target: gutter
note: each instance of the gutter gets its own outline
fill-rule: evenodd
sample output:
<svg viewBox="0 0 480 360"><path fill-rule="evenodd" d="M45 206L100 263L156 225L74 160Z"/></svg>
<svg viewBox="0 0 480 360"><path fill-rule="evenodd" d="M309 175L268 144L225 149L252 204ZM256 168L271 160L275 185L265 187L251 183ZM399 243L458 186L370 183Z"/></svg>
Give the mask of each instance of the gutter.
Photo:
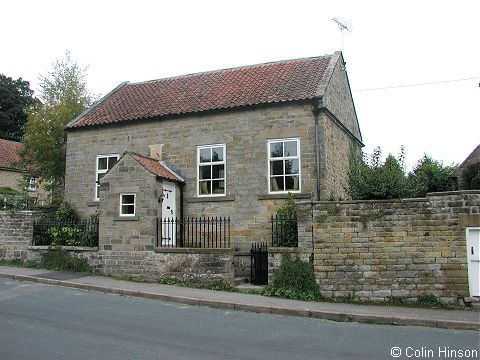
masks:
<svg viewBox="0 0 480 360"><path fill-rule="evenodd" d="M316 200L319 201L320 199L320 170L319 147L319 143L318 139L319 133L319 116L320 110L318 106L319 106L320 100L318 102L314 103L312 112L313 112L314 117L315 121L315 150L316 172Z"/></svg>

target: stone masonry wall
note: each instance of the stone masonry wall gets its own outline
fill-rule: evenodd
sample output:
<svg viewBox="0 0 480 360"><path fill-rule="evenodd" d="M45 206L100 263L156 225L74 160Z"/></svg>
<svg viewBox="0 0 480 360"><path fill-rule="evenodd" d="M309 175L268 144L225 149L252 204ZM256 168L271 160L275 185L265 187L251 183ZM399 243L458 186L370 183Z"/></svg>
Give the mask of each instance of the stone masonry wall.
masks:
<svg viewBox="0 0 480 360"><path fill-rule="evenodd" d="M415 298L423 294L433 294L442 298L446 301L455 301L459 298L469 296L467 255L466 250L466 226L480 226L480 191L475 191L428 194L427 198L385 201L324 202L304 203L299 205L303 211L299 213L299 226L310 230L299 235L314 240L314 264L317 281L324 296L343 296L349 294L354 294L361 298L376 299L382 300L392 296ZM311 215L313 210L313 225Z"/></svg>
<svg viewBox="0 0 480 360"><path fill-rule="evenodd" d="M97 203L93 202L94 196L95 164L96 156L102 154L121 154L125 149L145 155L149 155L149 144L163 144L163 160L186 180L184 191L184 216L229 216L232 220L231 227L232 247L238 246L244 250L249 250L251 241L268 241L270 226L269 219L274 210L285 201L268 195L268 187L267 140L271 139L296 137L300 139L301 149L301 183L302 195L310 198L316 187L314 121L311 105L281 105L269 107L182 117L183 118L144 121L101 127L94 129L69 131L68 136L65 194L67 198L72 202L83 217L87 216L95 211ZM226 144L226 197L200 198L196 197L197 163L197 145Z"/></svg>
<svg viewBox="0 0 480 360"><path fill-rule="evenodd" d="M33 231L33 221L36 217L35 213L31 211L21 211L12 213L8 211L0 211L0 258L8 259L19 258L26 259L28 254L26 253L27 248L31 243Z"/></svg>

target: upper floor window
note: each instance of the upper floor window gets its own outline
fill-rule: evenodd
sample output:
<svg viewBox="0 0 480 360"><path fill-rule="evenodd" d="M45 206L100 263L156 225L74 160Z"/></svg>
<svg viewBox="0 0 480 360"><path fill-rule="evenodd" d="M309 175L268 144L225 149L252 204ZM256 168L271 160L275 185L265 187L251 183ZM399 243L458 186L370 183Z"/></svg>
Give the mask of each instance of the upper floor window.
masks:
<svg viewBox="0 0 480 360"><path fill-rule="evenodd" d="M268 140L268 165L269 187L269 193L273 193L300 192L300 181L301 177L300 172L300 139L277 139L277 140Z"/></svg>
<svg viewBox="0 0 480 360"><path fill-rule="evenodd" d="M96 166L95 189L95 200L98 201L99 199L99 189L100 191L99 181L105 174L108 170L112 168L117 161L120 155L114 154L107 155L97 155Z"/></svg>
<svg viewBox="0 0 480 360"><path fill-rule="evenodd" d="M26 190L29 191L35 191L38 189L38 185L37 178L35 177L31 177L27 178L26 186Z"/></svg>
<svg viewBox="0 0 480 360"><path fill-rule="evenodd" d="M197 149L197 192L198 196L221 196L225 195L226 170L225 163L226 148L223 143L222 145L217 145L199 146Z"/></svg>

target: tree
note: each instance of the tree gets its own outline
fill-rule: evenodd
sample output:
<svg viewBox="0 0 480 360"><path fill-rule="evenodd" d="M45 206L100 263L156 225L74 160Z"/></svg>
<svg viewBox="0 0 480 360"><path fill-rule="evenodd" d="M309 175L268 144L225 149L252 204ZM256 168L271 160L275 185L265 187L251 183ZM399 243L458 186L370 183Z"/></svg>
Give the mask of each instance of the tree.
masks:
<svg viewBox="0 0 480 360"><path fill-rule="evenodd" d="M63 197L66 145L66 135L63 127L74 118L82 113L92 102L92 96L88 90L85 79L85 68L81 68L77 63L72 60L67 50L64 57L53 64L52 69L47 76L40 75L40 90L39 97L41 101L28 115L25 134L22 142L24 147L20 154L22 163L31 171L32 175L43 179L46 184L46 189L52 192L52 201L56 203L61 201Z"/></svg>
<svg viewBox="0 0 480 360"><path fill-rule="evenodd" d="M414 197L424 197L429 192L439 192L451 190L452 186L452 181L450 177L455 170L455 166L444 166L442 162L437 161L433 159L429 155L425 154L418 162L414 169L408 174L408 180L409 196Z"/></svg>
<svg viewBox="0 0 480 360"><path fill-rule="evenodd" d="M9 140L20 141L23 135L23 127L27 118L27 110L30 106L34 105L36 101L33 97L33 92L30 88L29 82L19 78L15 80L0 73L0 138Z"/></svg>
<svg viewBox="0 0 480 360"><path fill-rule="evenodd" d="M403 162L405 156L403 146L398 160L391 154L386 158L385 162L382 162L382 154L381 150L378 146L374 151L370 161L363 158L356 152L352 150L350 158L350 168L348 176L349 182L349 187L348 192L352 199L357 200L390 199L404 197L406 193L406 179Z"/></svg>

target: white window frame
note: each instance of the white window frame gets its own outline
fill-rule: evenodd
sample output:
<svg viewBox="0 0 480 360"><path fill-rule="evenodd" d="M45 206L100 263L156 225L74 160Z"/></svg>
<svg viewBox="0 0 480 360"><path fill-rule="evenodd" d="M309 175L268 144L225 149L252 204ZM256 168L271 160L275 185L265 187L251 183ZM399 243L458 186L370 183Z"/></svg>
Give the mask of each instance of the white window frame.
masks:
<svg viewBox="0 0 480 360"><path fill-rule="evenodd" d="M120 194L119 209L119 216L124 217L132 217L136 216L136 194L134 193L122 193ZM133 214L124 214L122 210L124 205L133 205L133 210L134 208ZM134 196L133 203L123 203L123 196Z"/></svg>
<svg viewBox="0 0 480 360"><path fill-rule="evenodd" d="M268 179L267 183L268 189L268 194L276 194L297 193L301 193L301 163L300 142L300 138L283 138L279 139L273 139L267 140L267 165ZM292 160L294 159L298 159L298 165L299 167L298 172L299 190L287 190L271 191L271 177L270 162L277 160L282 160L284 165L286 160ZM290 141L296 141L297 145L297 156L286 156L271 158L270 143L281 142L287 142ZM285 178L285 176L290 176L285 174L285 164L284 167L282 176Z"/></svg>
<svg viewBox="0 0 480 360"><path fill-rule="evenodd" d="M197 194L198 197L219 197L226 196L227 182L226 159L226 144L214 144L212 145L197 145L197 178L196 182ZM209 194L201 194L200 189L200 182L203 180L200 180L200 166L211 165L209 166L216 165L222 165L223 163L224 169L224 178L211 178L210 181L217 180L224 180L224 194L213 193ZM220 147L223 149L223 161L207 162L200 162L200 151L203 149L210 149ZM211 172L211 176L213 176L213 172Z"/></svg>
<svg viewBox="0 0 480 360"><path fill-rule="evenodd" d="M119 154L106 154L104 155L97 155L96 158L95 178L94 189L94 198L95 202L100 200L99 193L100 195L99 186L99 175L108 172L108 158L112 157L116 157L117 162L119 158ZM102 158L107 158L107 169L103 169L99 170L99 159L101 159Z"/></svg>
<svg viewBox="0 0 480 360"><path fill-rule="evenodd" d="M29 191L37 191L38 189L38 182L36 177L29 177L28 179L28 183L26 187L26 190Z"/></svg>

